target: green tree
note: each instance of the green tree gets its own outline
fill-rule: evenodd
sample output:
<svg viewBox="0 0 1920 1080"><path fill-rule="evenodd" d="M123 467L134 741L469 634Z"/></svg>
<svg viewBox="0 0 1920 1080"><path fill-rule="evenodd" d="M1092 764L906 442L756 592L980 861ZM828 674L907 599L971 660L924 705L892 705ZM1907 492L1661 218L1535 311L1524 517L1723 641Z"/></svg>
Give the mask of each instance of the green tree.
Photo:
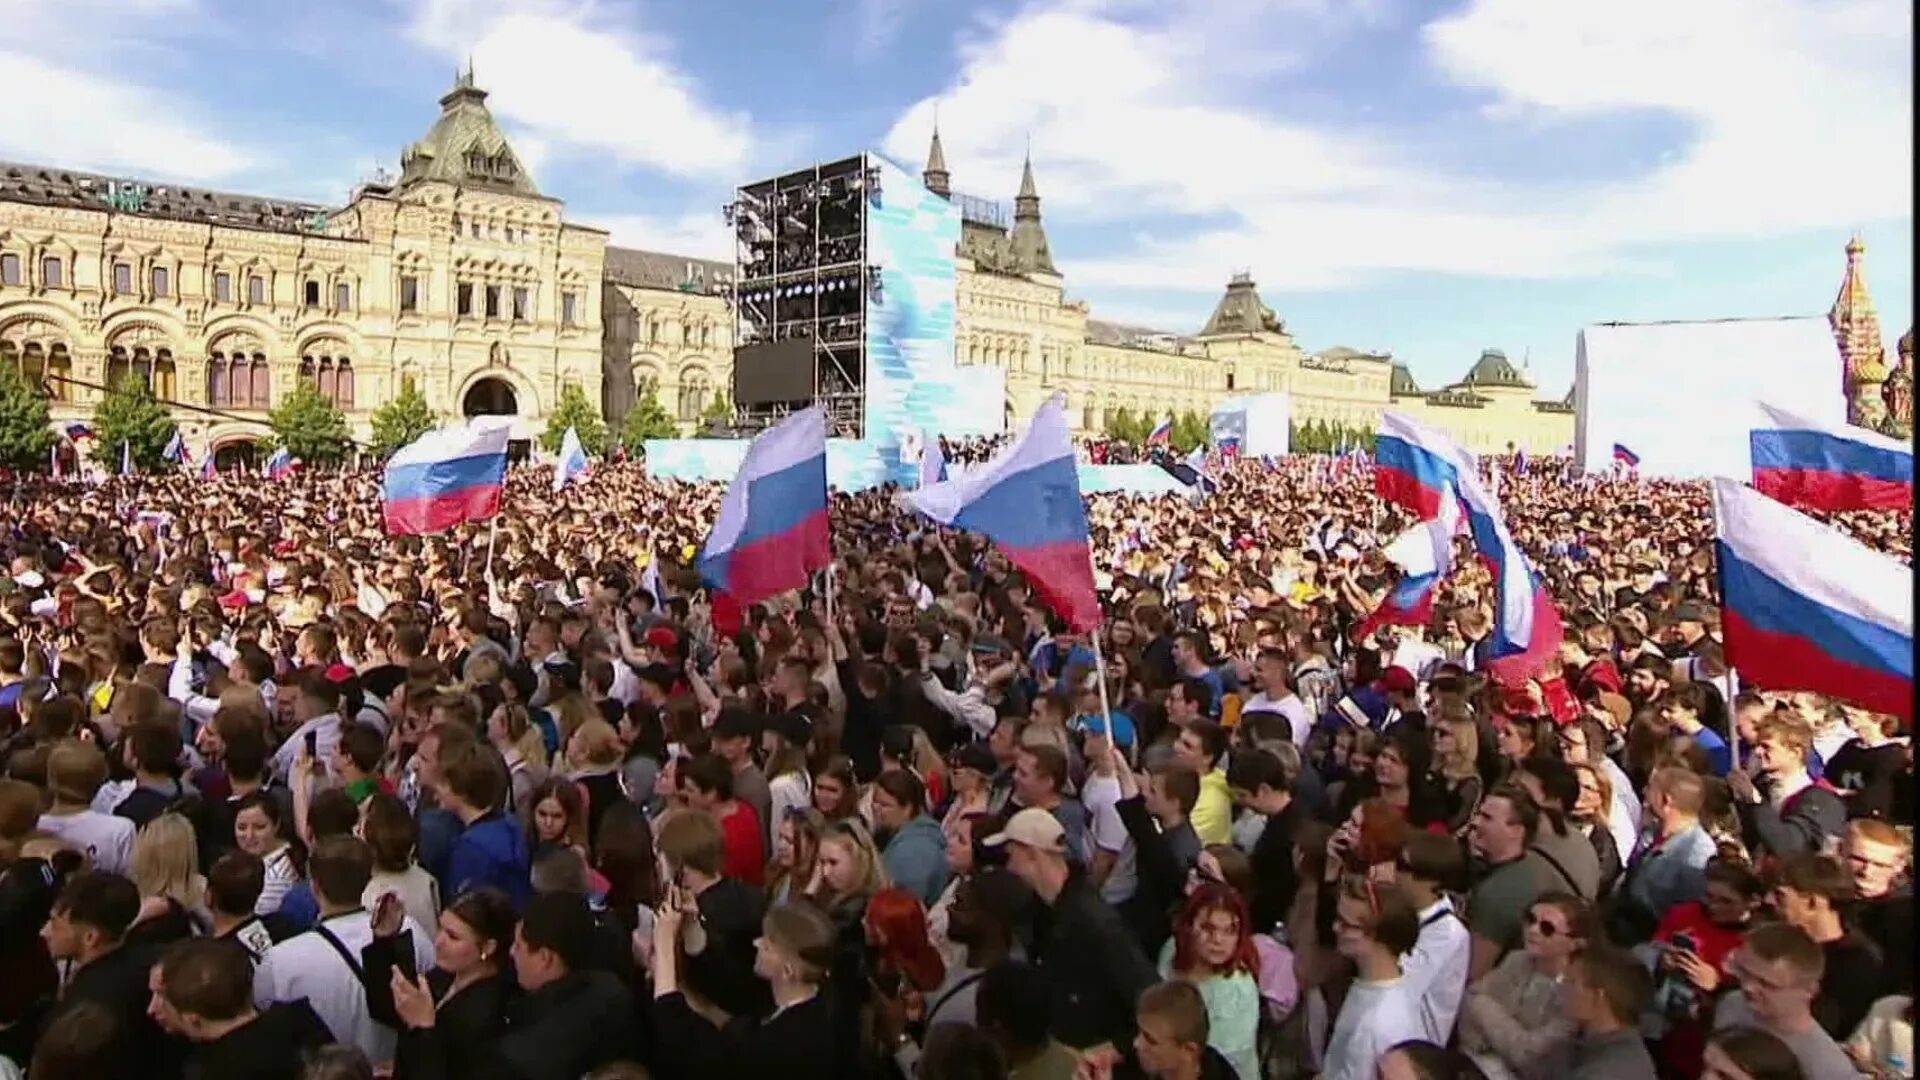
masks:
<svg viewBox="0 0 1920 1080"><path fill-rule="evenodd" d="M591 456L600 456L606 452L609 442L609 433L599 408L589 400L578 384L569 382L564 386L559 400L549 419L548 425L540 440L542 448L549 453L558 453L569 427L574 428L584 450Z"/></svg>
<svg viewBox="0 0 1920 1080"><path fill-rule="evenodd" d="M631 454L642 454L646 440L676 438L679 432L678 426L659 399L655 380L650 378L642 381L638 388L637 401L625 417L619 439L620 443Z"/></svg>
<svg viewBox="0 0 1920 1080"><path fill-rule="evenodd" d="M1207 420L1193 410L1189 409L1178 416L1173 426L1170 440L1174 448L1181 453L1186 453L1206 443L1210 434Z"/></svg>
<svg viewBox="0 0 1920 1080"><path fill-rule="evenodd" d="M733 418L733 410L725 392L717 392L701 416L698 431L699 436L714 435L731 426Z"/></svg>
<svg viewBox="0 0 1920 1080"><path fill-rule="evenodd" d="M27 382L16 366L0 365L0 465L23 471L46 466L55 437L51 429L47 398Z"/></svg>
<svg viewBox="0 0 1920 1080"><path fill-rule="evenodd" d="M314 383L299 379L294 387L269 414L268 423L273 435L269 441L273 447L285 447L291 456L309 465L330 464L344 460L352 450L352 443L346 419L339 407L320 393Z"/></svg>
<svg viewBox="0 0 1920 1080"><path fill-rule="evenodd" d="M1125 406L1118 406L1108 412L1105 423L1105 433L1109 438L1119 441L1132 441L1135 423L1136 423L1132 410Z"/></svg>
<svg viewBox="0 0 1920 1080"><path fill-rule="evenodd" d="M438 426L438 418L411 377L403 376L399 393L375 411L371 419L374 454L383 461L399 449L411 443Z"/></svg>
<svg viewBox="0 0 1920 1080"><path fill-rule="evenodd" d="M112 471L118 471L124 445L128 448L135 466L142 471L151 471L170 466L163 458L163 452L175 433L176 426L166 406L158 401L143 378L131 374L124 377L106 393L95 411L93 425L96 436L93 457Z"/></svg>

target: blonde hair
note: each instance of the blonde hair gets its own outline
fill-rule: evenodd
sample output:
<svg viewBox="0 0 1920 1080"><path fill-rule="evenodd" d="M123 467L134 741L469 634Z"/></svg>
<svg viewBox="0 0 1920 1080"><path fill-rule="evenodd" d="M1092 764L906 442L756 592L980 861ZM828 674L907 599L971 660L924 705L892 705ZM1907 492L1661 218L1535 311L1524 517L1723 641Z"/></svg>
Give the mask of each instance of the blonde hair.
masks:
<svg viewBox="0 0 1920 1080"><path fill-rule="evenodd" d="M568 750L572 750L571 741L576 738L581 744L579 751L582 760L569 760L573 767L587 766L602 767L620 764L623 752L623 746L615 729L603 719L597 717L581 724L570 738Z"/></svg>
<svg viewBox="0 0 1920 1080"><path fill-rule="evenodd" d="M1438 768L1440 775L1450 780L1461 780L1477 775L1478 729L1470 714L1448 710L1439 717L1441 725L1452 737L1454 746L1451 752L1439 755Z"/></svg>
<svg viewBox="0 0 1920 1080"><path fill-rule="evenodd" d="M861 867L860 883L848 895L870 898L890 884L882 859L867 827L857 819L840 819L828 823L819 838L819 847L832 843L847 849ZM843 896L833 896L834 901Z"/></svg>
<svg viewBox="0 0 1920 1080"><path fill-rule="evenodd" d="M187 818L177 813L165 813L155 818L139 830L132 845L129 875L143 898L163 898L172 900L189 911L202 906L205 882L198 869L198 855L194 827Z"/></svg>

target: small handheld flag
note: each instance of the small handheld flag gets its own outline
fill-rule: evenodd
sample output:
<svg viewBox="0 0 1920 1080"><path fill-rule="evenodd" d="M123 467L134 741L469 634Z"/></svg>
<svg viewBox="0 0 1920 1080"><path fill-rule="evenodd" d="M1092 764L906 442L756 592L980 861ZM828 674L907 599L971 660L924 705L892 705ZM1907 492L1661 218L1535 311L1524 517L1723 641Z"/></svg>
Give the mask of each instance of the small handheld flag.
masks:
<svg viewBox="0 0 1920 1080"><path fill-rule="evenodd" d="M1637 468L1641 459L1637 454L1623 444L1615 443L1612 447L1612 459L1616 462L1624 465L1629 468Z"/></svg>
<svg viewBox="0 0 1920 1080"><path fill-rule="evenodd" d="M390 535L438 533L466 521L486 520L500 513L510 431L508 425L472 422L465 426L436 429L396 452L386 465L383 481L383 519Z"/></svg>
<svg viewBox="0 0 1920 1080"><path fill-rule="evenodd" d="M265 469L267 478L277 480L290 476L293 470L293 460L288 449L283 446L276 449L266 462Z"/></svg>
<svg viewBox="0 0 1920 1080"><path fill-rule="evenodd" d="M190 455L180 431L176 428L172 436L163 450L163 459L176 464L186 464L190 459Z"/></svg>
<svg viewBox="0 0 1920 1080"><path fill-rule="evenodd" d="M1146 439L1146 444L1150 446L1170 443L1173 421L1170 413L1161 418Z"/></svg>
<svg viewBox="0 0 1920 1080"><path fill-rule="evenodd" d="M570 426L565 433L555 467L553 490L558 491L570 481L585 474L589 466L588 459L575 427Z"/></svg>

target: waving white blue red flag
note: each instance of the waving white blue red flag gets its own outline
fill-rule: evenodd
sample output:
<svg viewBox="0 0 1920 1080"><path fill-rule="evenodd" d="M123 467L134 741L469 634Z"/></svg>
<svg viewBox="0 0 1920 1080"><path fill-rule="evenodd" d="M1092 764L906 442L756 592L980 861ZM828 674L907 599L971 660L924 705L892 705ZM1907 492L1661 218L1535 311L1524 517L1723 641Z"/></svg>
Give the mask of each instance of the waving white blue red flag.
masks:
<svg viewBox="0 0 1920 1080"><path fill-rule="evenodd" d="M500 423L475 420L465 425L434 430L396 452L386 465L383 481L383 518L390 534L437 533L464 522L490 519L500 512L506 469L510 426Z"/></svg>
<svg viewBox="0 0 1920 1080"><path fill-rule="evenodd" d="M807 584L812 573L831 562L826 471L826 416L820 408L812 407L793 414L754 438L723 501L713 528L696 563L703 580L742 607Z"/></svg>
<svg viewBox="0 0 1920 1080"><path fill-rule="evenodd" d="M1480 557L1495 577L1495 612L1488 646L1489 672L1506 685L1519 684L1536 674L1561 641L1563 630L1557 609L1510 534L1494 494L1482 483L1474 459L1445 436L1392 409L1385 412L1376 445L1375 485L1379 495L1418 514L1424 522L1441 519L1446 502L1457 501Z"/></svg>
<svg viewBox="0 0 1920 1080"><path fill-rule="evenodd" d="M1089 525L1081 492L1063 394L1055 393L1035 414L1028 430L988 463L970 468L956 479L902 495L905 504L939 523L986 535L1024 573L1038 595L1077 632L1094 631L1103 621L1091 561Z"/></svg>
<svg viewBox="0 0 1920 1080"><path fill-rule="evenodd" d="M1903 509L1913 506L1913 445L1857 426L1812 420L1764 402L1759 404L1767 423L1750 431L1752 482L1756 490L1787 505L1830 512L1869 509Z"/></svg>
<svg viewBox="0 0 1920 1080"><path fill-rule="evenodd" d="M570 481L585 475L589 467L588 459L575 427L570 426L565 433L558 458L555 463L553 490L558 491Z"/></svg>
<svg viewBox="0 0 1920 1080"><path fill-rule="evenodd" d="M1726 658L1747 684L1764 689L1813 691L1911 721L1914 714L1913 574L1910 567L1862 545L1836 528L1816 521L1732 480L1717 478L1713 483L1716 548Z"/></svg>

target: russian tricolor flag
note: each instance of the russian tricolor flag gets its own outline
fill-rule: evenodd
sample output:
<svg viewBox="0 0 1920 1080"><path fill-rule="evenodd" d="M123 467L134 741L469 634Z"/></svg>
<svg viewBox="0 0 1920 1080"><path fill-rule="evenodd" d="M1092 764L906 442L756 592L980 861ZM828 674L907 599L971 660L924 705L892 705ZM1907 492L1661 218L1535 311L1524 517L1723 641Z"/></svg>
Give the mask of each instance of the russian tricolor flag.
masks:
<svg viewBox="0 0 1920 1080"><path fill-rule="evenodd" d="M1612 447L1612 459L1616 462L1624 465L1631 469L1636 468L1640 463L1640 457L1624 444L1614 443Z"/></svg>
<svg viewBox="0 0 1920 1080"><path fill-rule="evenodd" d="M1170 414L1162 417L1146 438L1146 445L1166 444L1170 441L1173 422L1172 418Z"/></svg>
<svg viewBox="0 0 1920 1080"><path fill-rule="evenodd" d="M1457 501L1449 500L1442 507L1441 516L1421 523L1391 542L1383 551L1386 558L1401 568L1402 576L1388 592L1380 605L1353 632L1353 639L1359 642L1383 625L1425 625L1430 621L1437 586L1452 568L1452 538L1458 525Z"/></svg>
<svg viewBox="0 0 1920 1080"><path fill-rule="evenodd" d="M266 462L264 468L267 479L281 479L291 475L293 468L293 460L289 450L283 446L276 449Z"/></svg>
<svg viewBox="0 0 1920 1080"><path fill-rule="evenodd" d="M570 481L585 474L589 466L588 459L575 427L569 426L564 435L558 458L555 463L553 490L558 491Z"/></svg>
<svg viewBox="0 0 1920 1080"><path fill-rule="evenodd" d="M1481 481L1474 459L1445 436L1392 409L1385 412L1376 445L1375 485L1380 495L1417 513L1424 522L1439 519L1452 535L1446 502L1456 499L1479 555L1493 573L1496 587L1494 620L1489 641L1489 672L1505 683L1521 682L1537 673L1547 656L1558 648L1564 631L1555 605L1510 534L1495 498Z"/></svg>
<svg viewBox="0 0 1920 1080"><path fill-rule="evenodd" d="M496 421L476 422L434 430L396 452L386 464L383 480L383 516L388 533L398 535L440 532L466 521L486 520L499 513L506 470L510 425Z"/></svg>
<svg viewBox="0 0 1920 1080"><path fill-rule="evenodd" d="M1713 480L1716 544L1726 658L1747 684L1764 689L1814 691L1911 721L1914 666L1912 568L1861 545L1843 532L1808 517L1732 480Z"/></svg>
<svg viewBox="0 0 1920 1080"><path fill-rule="evenodd" d="M1913 505L1913 446L1856 426L1812 420L1762 402L1759 406L1767 418L1767 425L1750 431L1753 486L1760 492L1787 505L1830 512L1866 509L1903 509Z"/></svg>
<svg viewBox="0 0 1920 1080"><path fill-rule="evenodd" d="M793 414L754 438L721 505L712 531L697 561L698 571L710 587L728 594L742 608L779 593L806 586L812 573L830 564L825 415L817 406Z"/></svg>
<svg viewBox="0 0 1920 1080"><path fill-rule="evenodd" d="M1024 573L1041 598L1077 632L1091 632L1103 622L1091 562L1089 525L1080 488L1063 393L1055 393L1036 413L1028 429L991 461L969 469L953 480L902 495L905 504L939 523L986 535Z"/></svg>

